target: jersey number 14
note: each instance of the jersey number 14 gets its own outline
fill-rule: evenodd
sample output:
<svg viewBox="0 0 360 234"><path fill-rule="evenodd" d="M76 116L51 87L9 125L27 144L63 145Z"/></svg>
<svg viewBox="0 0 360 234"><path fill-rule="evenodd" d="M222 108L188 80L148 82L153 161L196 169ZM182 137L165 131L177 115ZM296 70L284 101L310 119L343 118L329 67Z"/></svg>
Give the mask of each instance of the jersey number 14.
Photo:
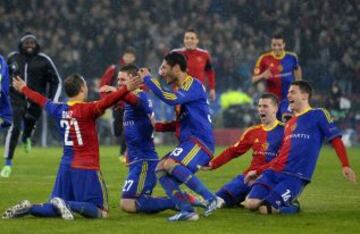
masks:
<svg viewBox="0 0 360 234"><path fill-rule="evenodd" d="M62 119L60 122L61 128L65 128L64 138L64 142L65 146L73 146L74 144L74 142L70 139L69 138L69 134L71 126L73 126L75 130L77 141L78 145L83 145L83 142L80 130L79 125L76 119Z"/></svg>

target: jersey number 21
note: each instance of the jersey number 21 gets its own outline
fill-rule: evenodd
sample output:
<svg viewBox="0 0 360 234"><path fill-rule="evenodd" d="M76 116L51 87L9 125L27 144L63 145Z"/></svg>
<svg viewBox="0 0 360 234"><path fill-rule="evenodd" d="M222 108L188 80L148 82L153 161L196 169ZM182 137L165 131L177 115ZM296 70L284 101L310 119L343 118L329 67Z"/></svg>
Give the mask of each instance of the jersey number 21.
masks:
<svg viewBox="0 0 360 234"><path fill-rule="evenodd" d="M77 141L78 145L83 145L83 142L80 130L79 125L76 119L62 119L60 122L61 128L65 128L64 138L64 142L65 146L73 146L74 144L74 142L70 139L69 138L69 134L71 126L73 126L75 130Z"/></svg>

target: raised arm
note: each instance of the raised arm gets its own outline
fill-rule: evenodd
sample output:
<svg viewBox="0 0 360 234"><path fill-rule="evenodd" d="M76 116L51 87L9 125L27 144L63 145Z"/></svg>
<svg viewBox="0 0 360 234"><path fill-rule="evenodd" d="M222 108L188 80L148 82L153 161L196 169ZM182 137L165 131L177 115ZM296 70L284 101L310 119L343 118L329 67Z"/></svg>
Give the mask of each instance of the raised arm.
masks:
<svg viewBox="0 0 360 234"><path fill-rule="evenodd" d="M13 80L12 85L16 91L23 93L25 96L33 102L41 106L42 108L48 101L48 99L39 93L35 91L34 91L28 87L27 86L25 82L18 76L16 76Z"/></svg>
<svg viewBox="0 0 360 234"><path fill-rule="evenodd" d="M138 88L141 83L141 79L138 77L134 77L134 78L125 83L126 84L121 86L115 91L108 95L104 98L94 103L94 111L98 113L98 114L102 114L106 109L112 106L122 99L131 91L136 90L134 89Z"/></svg>

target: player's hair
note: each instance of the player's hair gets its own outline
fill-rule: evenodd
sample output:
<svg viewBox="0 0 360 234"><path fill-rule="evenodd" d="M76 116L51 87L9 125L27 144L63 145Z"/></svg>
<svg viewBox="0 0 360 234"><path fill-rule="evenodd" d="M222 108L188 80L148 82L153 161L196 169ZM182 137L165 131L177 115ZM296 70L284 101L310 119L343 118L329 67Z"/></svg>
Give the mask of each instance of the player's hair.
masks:
<svg viewBox="0 0 360 234"><path fill-rule="evenodd" d="M75 95L79 94L81 87L83 87L85 85L85 81L83 77L79 74L71 74L65 79L64 83L64 87L66 95L71 98L72 97L77 96Z"/></svg>
<svg viewBox="0 0 360 234"><path fill-rule="evenodd" d="M193 33L197 35L197 31L193 28L189 28L184 32L186 33L190 33L188 32Z"/></svg>
<svg viewBox="0 0 360 234"><path fill-rule="evenodd" d="M303 93L307 93L309 96L309 100L311 99L312 95L312 88L308 81L302 80L296 80L298 81L294 81L290 84L293 85L298 86L301 92Z"/></svg>
<svg viewBox="0 0 360 234"><path fill-rule="evenodd" d="M260 99L270 99L272 103L276 105L277 107L279 104L279 100L277 96L271 93L263 93L260 97Z"/></svg>
<svg viewBox="0 0 360 234"><path fill-rule="evenodd" d="M134 55L135 56L136 56L136 52L134 48L132 47L128 47L124 50L123 54L129 53Z"/></svg>
<svg viewBox="0 0 360 234"><path fill-rule="evenodd" d="M283 34L279 33L275 33L272 35L272 39L283 39L281 40L285 41L285 38Z"/></svg>
<svg viewBox="0 0 360 234"><path fill-rule="evenodd" d="M134 64L130 64L126 65L120 68L120 72L125 72L133 76L136 76L138 72L139 68Z"/></svg>
<svg viewBox="0 0 360 234"><path fill-rule="evenodd" d="M184 72L186 72L187 68L187 62L185 56L179 53L175 52L170 52L172 53L167 54L164 59L167 63L168 64L172 67L176 66L174 65L179 65L180 69Z"/></svg>

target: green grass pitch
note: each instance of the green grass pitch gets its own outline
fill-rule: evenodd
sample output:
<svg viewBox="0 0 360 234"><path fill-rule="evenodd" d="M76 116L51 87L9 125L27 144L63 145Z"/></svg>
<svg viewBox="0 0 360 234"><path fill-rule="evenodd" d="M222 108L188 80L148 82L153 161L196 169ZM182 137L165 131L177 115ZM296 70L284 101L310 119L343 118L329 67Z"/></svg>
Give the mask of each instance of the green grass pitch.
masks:
<svg viewBox="0 0 360 234"><path fill-rule="evenodd" d="M302 206L302 211L299 215L285 216L263 216L238 208L217 210L214 214L208 217L201 216L199 221L193 222L169 223L166 219L174 211L168 211L153 215L138 214L134 215L123 213L118 207L121 187L127 173L127 169L117 158L118 147L101 147L101 160L102 170L108 187L110 207L110 217L102 220L91 220L76 216L75 221L65 221L58 218L49 218L45 219L28 217L11 220L0 220L0 234L15 233L134 233L158 234L193 233L219 234L236 233L360 233L360 185L353 185L346 181L342 176L339 162L334 152L328 147L323 148L312 183L306 187L300 199ZM6 179L0 177L0 209L1 213L8 207L23 199L28 199L34 203L46 201L51 191L62 150L58 148L35 149L27 156L19 146L16 155L12 177ZM214 192L233 177L241 172L249 162L250 155L248 154L241 158L236 159L218 170L210 172L198 172L199 176L208 187ZM360 148L349 149L350 159L354 170L360 174ZM159 155L163 155L172 148L163 146L157 148ZM162 189L158 184L153 194L164 195ZM0 148L1 155L4 148ZM218 152L223 149L219 147ZM197 211L202 214L202 210Z"/></svg>

